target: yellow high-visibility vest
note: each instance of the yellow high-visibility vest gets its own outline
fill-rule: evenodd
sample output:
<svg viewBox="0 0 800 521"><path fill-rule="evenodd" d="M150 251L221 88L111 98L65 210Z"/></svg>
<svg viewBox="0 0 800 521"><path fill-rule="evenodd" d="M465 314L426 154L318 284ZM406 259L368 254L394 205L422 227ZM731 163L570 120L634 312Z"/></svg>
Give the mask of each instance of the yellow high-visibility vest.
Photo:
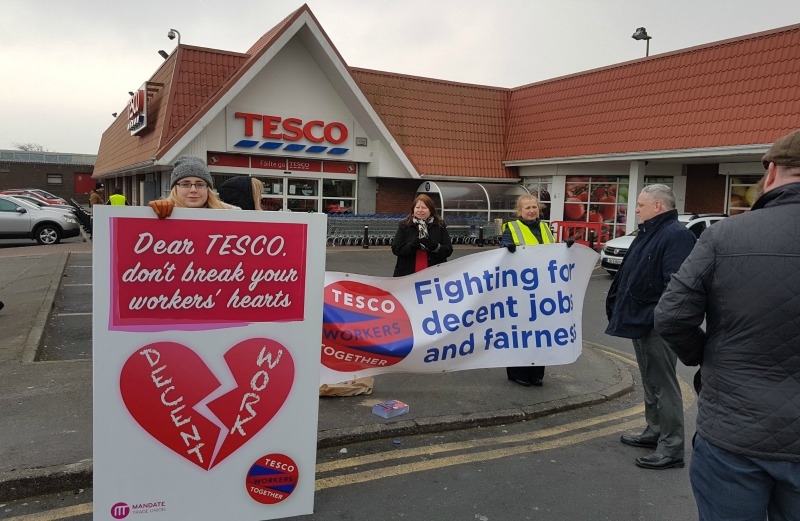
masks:
<svg viewBox="0 0 800 521"><path fill-rule="evenodd" d="M511 235L516 245L536 245L540 244L528 226L522 226L519 220L504 223L504 230L510 230ZM543 244L548 244L556 242L547 223L540 221L539 225L541 233Z"/></svg>
<svg viewBox="0 0 800 521"><path fill-rule="evenodd" d="M120 194L113 194L109 197L110 205L125 205L126 203L126 199L124 195Z"/></svg>

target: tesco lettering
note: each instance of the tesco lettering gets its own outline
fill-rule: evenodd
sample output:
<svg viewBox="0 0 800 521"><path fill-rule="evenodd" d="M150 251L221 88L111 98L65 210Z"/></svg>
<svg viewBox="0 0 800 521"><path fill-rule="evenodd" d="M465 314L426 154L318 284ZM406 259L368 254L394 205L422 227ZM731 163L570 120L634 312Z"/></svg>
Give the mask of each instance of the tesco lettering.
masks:
<svg viewBox="0 0 800 521"><path fill-rule="evenodd" d="M287 463L281 462L276 461L265 457L263 465L269 467L291 473L295 471L295 466Z"/></svg>
<svg viewBox="0 0 800 521"><path fill-rule="evenodd" d="M301 119L292 117L288 118L272 115L241 112L234 112L234 118L244 120L244 135L248 137L254 137L256 122L260 122L262 129L261 136L264 138L291 141L297 141L304 139L314 143L328 142L334 144L340 144L346 141L349 135L346 125L340 122L331 122L327 123L321 120L312 120L305 122Z"/></svg>
<svg viewBox="0 0 800 521"><path fill-rule="evenodd" d="M388 299L380 299L373 297L368 298L360 295L355 295L334 289L330 289L336 303L342 303L346 306L358 309L367 309L371 311L380 311L388 314L395 312L395 305L393 301Z"/></svg>

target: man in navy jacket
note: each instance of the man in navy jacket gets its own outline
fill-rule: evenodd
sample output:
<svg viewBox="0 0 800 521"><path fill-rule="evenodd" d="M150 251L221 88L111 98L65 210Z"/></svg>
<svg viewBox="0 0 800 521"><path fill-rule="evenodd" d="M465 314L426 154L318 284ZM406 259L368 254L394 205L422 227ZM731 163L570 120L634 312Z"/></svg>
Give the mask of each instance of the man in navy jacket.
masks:
<svg viewBox="0 0 800 521"><path fill-rule="evenodd" d="M668 186L661 184L645 186L637 200L636 213L640 222L638 232L615 277L607 295L606 310L609 323L606 334L632 339L644 389L646 429L639 435L622 435L621 442L628 445L655 449L654 453L635 459L636 466L651 469L666 469L684 466L684 429L682 399L676 372L676 356L654 329L654 310L671 277L679 268L691 251L696 240L694 234L678 221L674 194Z"/></svg>

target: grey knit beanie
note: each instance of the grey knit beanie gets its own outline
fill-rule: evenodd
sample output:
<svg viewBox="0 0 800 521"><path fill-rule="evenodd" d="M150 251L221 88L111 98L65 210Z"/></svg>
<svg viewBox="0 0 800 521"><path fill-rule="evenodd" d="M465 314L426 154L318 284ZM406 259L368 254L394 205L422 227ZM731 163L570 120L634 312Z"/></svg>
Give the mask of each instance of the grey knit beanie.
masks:
<svg viewBox="0 0 800 521"><path fill-rule="evenodd" d="M196 177L205 181L209 186L213 188L213 181L210 173L204 161L200 157L184 155L175 160L170 178L170 188L174 187L181 179L188 177Z"/></svg>

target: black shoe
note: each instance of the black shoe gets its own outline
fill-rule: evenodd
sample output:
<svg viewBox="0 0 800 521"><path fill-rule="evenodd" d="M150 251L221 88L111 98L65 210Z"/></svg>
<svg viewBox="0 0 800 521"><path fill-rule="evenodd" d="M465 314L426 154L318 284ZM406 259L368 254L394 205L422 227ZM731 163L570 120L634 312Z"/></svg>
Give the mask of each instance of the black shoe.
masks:
<svg viewBox="0 0 800 521"><path fill-rule="evenodd" d="M518 384L526 387L531 385L532 383L529 381L517 378L511 379L511 380Z"/></svg>
<svg viewBox="0 0 800 521"><path fill-rule="evenodd" d="M620 441L625 444L638 447L651 448L657 448L657 440L650 438L645 438L639 435L621 435Z"/></svg>
<svg viewBox="0 0 800 521"><path fill-rule="evenodd" d="M647 456L640 457L635 460L635 464L639 467L649 469L660 470L674 468L684 468L684 460L681 458L675 458L662 455L658 453L654 453Z"/></svg>
<svg viewBox="0 0 800 521"><path fill-rule="evenodd" d="M531 385L540 387L543 385L542 380L542 379L535 378L531 381Z"/></svg>
<svg viewBox="0 0 800 521"><path fill-rule="evenodd" d="M1 311L4 307L4 304L1 300L0 302L0 309Z"/></svg>

